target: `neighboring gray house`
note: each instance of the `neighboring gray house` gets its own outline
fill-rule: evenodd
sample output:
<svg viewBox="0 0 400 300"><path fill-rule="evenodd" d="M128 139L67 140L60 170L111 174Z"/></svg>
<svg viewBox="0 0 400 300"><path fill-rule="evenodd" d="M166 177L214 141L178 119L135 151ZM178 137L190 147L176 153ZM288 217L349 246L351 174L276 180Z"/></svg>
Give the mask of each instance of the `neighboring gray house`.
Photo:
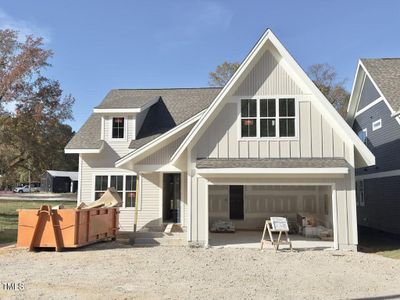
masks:
<svg viewBox="0 0 400 300"><path fill-rule="evenodd" d="M337 249L356 249L358 242L357 229L354 169L373 165L375 160L373 155L308 77L271 31L267 30L253 48L224 88L131 89L111 91L65 148L65 153L79 153L79 178L78 201L90 202L100 197L108 187L115 187L123 199L120 217L121 231L133 231L135 197L138 190L138 225L140 229L155 230L171 223L179 224L185 232L187 243L206 245L210 243L209 227L216 220L229 220L235 223L236 229L259 230L270 216L284 216L295 221L299 212L313 214L319 223L334 231L331 246Z"/></svg>
<svg viewBox="0 0 400 300"><path fill-rule="evenodd" d="M376 157L376 166L358 168L356 172L357 188L358 221L360 225L400 235L400 199L399 195L400 179L400 58L382 58L378 59L361 59L359 62L348 109L347 121L353 129Z"/></svg>

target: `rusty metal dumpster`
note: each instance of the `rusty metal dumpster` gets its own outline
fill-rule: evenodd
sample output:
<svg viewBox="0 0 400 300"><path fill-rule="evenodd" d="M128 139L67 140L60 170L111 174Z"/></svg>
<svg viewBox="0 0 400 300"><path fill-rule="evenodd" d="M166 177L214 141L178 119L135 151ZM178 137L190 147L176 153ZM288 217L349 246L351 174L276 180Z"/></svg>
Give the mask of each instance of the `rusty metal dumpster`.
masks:
<svg viewBox="0 0 400 300"><path fill-rule="evenodd" d="M55 248L57 252L65 248L76 248L103 240L111 239L115 239L118 232L119 214L119 207L105 208L75 209L52 209L51 206L44 205L38 210L31 209L27 210L23 209L19 210L17 247L26 247L30 250L37 248Z"/></svg>

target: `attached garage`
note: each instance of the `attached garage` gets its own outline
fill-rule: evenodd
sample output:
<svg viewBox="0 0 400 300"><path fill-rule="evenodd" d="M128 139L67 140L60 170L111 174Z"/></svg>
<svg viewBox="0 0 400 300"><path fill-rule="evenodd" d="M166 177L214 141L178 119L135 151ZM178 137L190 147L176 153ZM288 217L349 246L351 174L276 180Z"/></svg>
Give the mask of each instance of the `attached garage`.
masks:
<svg viewBox="0 0 400 300"><path fill-rule="evenodd" d="M235 233L216 233L210 232L209 240L210 246L226 246L259 247L263 228L266 220L277 216L287 218L294 247L303 247L334 248L334 224L332 199L332 185L315 185L311 184L297 185L264 184L260 183L256 185L249 184L245 185L209 185L209 229L215 228L215 224L223 222L231 222L235 229Z"/></svg>

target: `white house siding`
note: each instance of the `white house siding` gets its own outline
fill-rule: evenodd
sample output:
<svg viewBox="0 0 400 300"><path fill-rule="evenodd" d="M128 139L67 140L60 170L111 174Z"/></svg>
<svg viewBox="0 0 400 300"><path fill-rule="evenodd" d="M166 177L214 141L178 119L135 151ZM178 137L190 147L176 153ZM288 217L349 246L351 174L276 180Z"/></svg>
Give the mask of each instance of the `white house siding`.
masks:
<svg viewBox="0 0 400 300"><path fill-rule="evenodd" d="M133 150L128 148L131 140L135 138L136 126L136 118L132 115L118 115L110 116L112 115L103 116L104 120L104 139L106 142L119 157L126 155L129 152ZM126 138L118 140L112 139L112 121L113 117L122 117L126 118Z"/></svg>
<svg viewBox="0 0 400 300"><path fill-rule="evenodd" d="M298 138L288 140L280 139L240 139L240 129L239 106L237 102L226 103L221 112L210 125L200 139L195 148L198 158L293 158L348 157L349 152L353 151L353 145L346 146L346 143L325 119L321 113L316 109L311 100L311 96L298 96L299 105L298 128Z"/></svg>
<svg viewBox="0 0 400 300"><path fill-rule="evenodd" d="M113 167L114 161L111 154L112 149L105 148L101 154L81 154L81 169L80 198L77 202L82 202L89 203L94 201L94 185L95 175L136 175L136 173L125 169L120 169ZM140 181L139 201L138 226L140 228L145 225L150 226L155 226L159 225L161 215L160 210L161 198L160 173L151 173L149 174L142 174ZM133 231L134 212L134 208L120 208L120 230Z"/></svg>
<svg viewBox="0 0 400 300"><path fill-rule="evenodd" d="M348 249L355 250L358 243L357 232L357 221L355 217L355 198L354 189L351 183L351 177L354 176L350 174L340 178L325 178L317 177L311 178L298 176L293 178L289 176L278 178L272 176L243 178L239 176L234 178L231 176L225 178L221 177L211 177L207 178L198 176L192 176L191 198L192 196L191 209L192 217L190 241L193 243L208 244L209 204L208 200L209 194L209 184L218 184L225 185L233 182L242 185L269 184L283 185L288 184L303 185L301 184L320 185L333 184L335 189L333 194L336 204L336 213L334 207L332 212L336 214L337 222L336 234L339 249Z"/></svg>
<svg viewBox="0 0 400 300"><path fill-rule="evenodd" d="M179 137L173 141L168 144L164 146L159 150L148 156L142 160L137 163L137 165L164 165L169 164L171 156L175 153L176 150L180 145L186 136L186 134L183 134L183 135Z"/></svg>
<svg viewBox="0 0 400 300"><path fill-rule="evenodd" d="M276 95L280 94L284 95L291 94L303 94L303 92L300 88L287 72L279 58L275 56L268 50L266 50L240 85L234 94L234 95L238 96L261 95Z"/></svg>

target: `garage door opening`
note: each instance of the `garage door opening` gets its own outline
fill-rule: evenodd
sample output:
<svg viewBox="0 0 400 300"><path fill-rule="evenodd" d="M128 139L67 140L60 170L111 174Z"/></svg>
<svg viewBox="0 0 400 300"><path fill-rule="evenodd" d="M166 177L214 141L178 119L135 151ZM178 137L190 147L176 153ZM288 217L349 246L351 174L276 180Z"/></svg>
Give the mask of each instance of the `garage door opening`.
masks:
<svg viewBox="0 0 400 300"><path fill-rule="evenodd" d="M272 217L283 217L287 218L290 230L289 234L293 244L293 249L325 249L334 248L334 208L332 204L332 187L327 185L209 185L209 245L218 247L259 248L265 221ZM233 233L214 232L223 230L231 225L235 228Z"/></svg>

